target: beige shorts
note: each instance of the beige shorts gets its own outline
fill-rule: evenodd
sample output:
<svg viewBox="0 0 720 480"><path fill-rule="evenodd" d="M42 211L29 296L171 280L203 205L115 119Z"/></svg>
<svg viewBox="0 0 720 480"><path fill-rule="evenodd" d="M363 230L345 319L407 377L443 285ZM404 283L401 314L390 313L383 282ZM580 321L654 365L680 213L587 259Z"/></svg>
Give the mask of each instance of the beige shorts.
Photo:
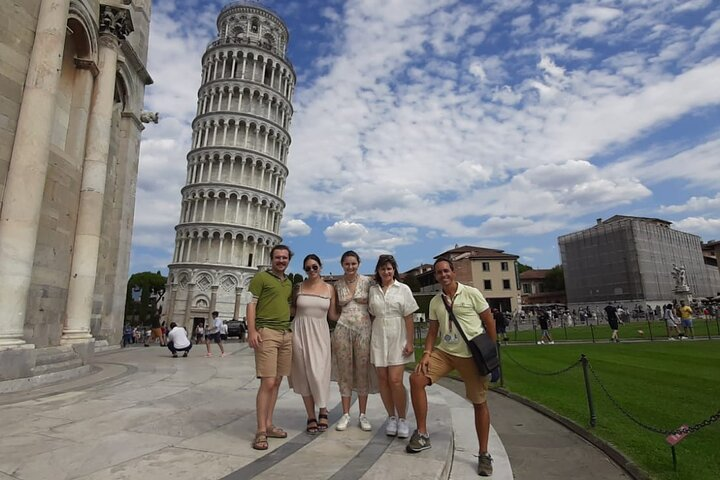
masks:
<svg viewBox="0 0 720 480"><path fill-rule="evenodd" d="M257 330L262 340L255 352L256 374L257 378L268 377L286 377L290 375L292 358L292 333L289 329L281 331L263 327Z"/></svg>
<svg viewBox="0 0 720 480"><path fill-rule="evenodd" d="M434 349L431 354L427 376L433 383L446 376L454 369L458 371L465 385L466 393L466 397L474 404L481 404L486 402L486 397L490 379L490 375L484 376L480 375L472 357L468 358L460 357L452 355L438 349Z"/></svg>

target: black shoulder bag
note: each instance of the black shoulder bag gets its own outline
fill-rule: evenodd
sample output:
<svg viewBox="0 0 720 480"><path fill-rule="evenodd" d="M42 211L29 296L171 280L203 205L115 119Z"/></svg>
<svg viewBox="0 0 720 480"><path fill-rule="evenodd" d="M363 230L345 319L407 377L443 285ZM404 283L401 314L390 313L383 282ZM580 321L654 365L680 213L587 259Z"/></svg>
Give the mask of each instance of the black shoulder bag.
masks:
<svg viewBox="0 0 720 480"><path fill-rule="evenodd" d="M499 361L497 347L494 341L485 333L478 335L471 339L468 339L453 312L443 297L443 303L448 313L450 319L459 331L461 336L468 346L471 352L476 365L478 367L479 373L483 376L490 374L499 367Z"/></svg>

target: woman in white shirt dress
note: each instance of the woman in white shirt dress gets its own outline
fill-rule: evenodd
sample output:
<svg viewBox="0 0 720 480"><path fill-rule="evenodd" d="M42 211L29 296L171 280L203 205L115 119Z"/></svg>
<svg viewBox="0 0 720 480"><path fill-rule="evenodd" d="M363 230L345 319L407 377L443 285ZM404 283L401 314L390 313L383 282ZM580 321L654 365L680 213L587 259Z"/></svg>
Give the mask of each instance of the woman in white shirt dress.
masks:
<svg viewBox="0 0 720 480"><path fill-rule="evenodd" d="M406 420L407 395L403 382L404 365L414 360L414 332L413 313L419 308L409 287L399 281L399 275L396 260L390 255L380 255L375 270L375 279L377 284L370 287L368 311L374 317L372 329L371 346L371 363L375 366L378 377L380 394L388 415L386 435L404 438L409 437L409 426Z"/></svg>

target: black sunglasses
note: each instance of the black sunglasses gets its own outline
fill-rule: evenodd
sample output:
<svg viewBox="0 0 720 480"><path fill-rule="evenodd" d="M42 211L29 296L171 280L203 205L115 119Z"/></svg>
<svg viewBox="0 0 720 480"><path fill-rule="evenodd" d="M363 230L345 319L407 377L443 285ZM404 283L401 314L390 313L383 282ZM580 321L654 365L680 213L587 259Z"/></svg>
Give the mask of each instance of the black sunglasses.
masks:
<svg viewBox="0 0 720 480"><path fill-rule="evenodd" d="M382 254L384 255L380 255L379 260L382 261L393 261L395 260L393 256L388 254Z"/></svg>
<svg viewBox="0 0 720 480"><path fill-rule="evenodd" d="M313 265L305 266L304 269L305 272L316 271L320 270L319 269L319 266L316 264Z"/></svg>

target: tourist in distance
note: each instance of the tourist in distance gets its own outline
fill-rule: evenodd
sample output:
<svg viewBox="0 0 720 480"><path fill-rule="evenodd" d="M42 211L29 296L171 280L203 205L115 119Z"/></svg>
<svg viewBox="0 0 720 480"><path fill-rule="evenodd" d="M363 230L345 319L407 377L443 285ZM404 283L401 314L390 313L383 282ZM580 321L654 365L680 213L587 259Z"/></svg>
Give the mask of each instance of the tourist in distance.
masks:
<svg viewBox="0 0 720 480"><path fill-rule="evenodd" d="M329 425L327 405L330 392L331 370L331 341L328 320L336 321L338 317L337 312L335 291L333 287L324 281L321 276L322 262L316 254L309 254L303 261L303 268L307 275L307 279L297 285L293 297L294 317L292 329L292 361L290 384L294 391L302 396L307 415L306 431L311 434L326 431ZM316 418L315 412L316 406L319 410Z"/></svg>
<svg viewBox="0 0 720 480"><path fill-rule="evenodd" d="M375 270L375 279L377 284L370 287L368 309L369 313L374 317L371 338L371 363L375 366L378 378L380 395L388 415L386 426L386 435L406 439L409 435L409 426L406 420L407 394L403 382L404 365L414 360L414 332L413 313L419 308L409 287L399 281L399 275L396 261L392 255L380 255Z"/></svg>
<svg viewBox="0 0 720 480"><path fill-rule="evenodd" d="M177 358L177 351L183 351L183 357L187 357L192 347L192 345L189 339L186 331L184 327L177 326L176 322L171 322L170 326L170 330L167 336L167 347L171 352L173 358Z"/></svg>
<svg viewBox="0 0 720 480"><path fill-rule="evenodd" d="M543 344L547 343L550 344L554 344L554 341L551 335L549 325L549 313L545 310L540 310L538 313L538 322L541 329L541 338L538 344Z"/></svg>
<svg viewBox="0 0 720 480"><path fill-rule="evenodd" d="M256 274L251 281L248 288L253 297L247 308L246 317L248 333L248 345L255 350L256 375L260 380L256 401L257 428L252 447L258 450L268 450L268 438L284 438L288 436L284 430L273 425L272 419L282 377L290 375L292 356L292 335L290 321L290 306L292 299L292 284L285 272L293 254L286 245L275 245L271 251L271 269Z"/></svg>
<svg viewBox="0 0 720 480"><path fill-rule="evenodd" d="M684 301L680 301L680 305L679 310L681 319L681 323L686 336L687 336L689 332L689 337L694 339L693 320L693 309L688 305L686 305Z"/></svg>
<svg viewBox="0 0 720 480"><path fill-rule="evenodd" d="M497 336L507 343L509 340L506 329L507 329L508 323L506 315L501 311L495 307L492 311L495 322L496 332Z"/></svg>
<svg viewBox="0 0 720 480"><path fill-rule="evenodd" d="M364 431L370 431L372 427L366 416L368 397L369 393L376 393L376 374L370 362L371 321L368 311L368 298L371 281L368 277L358 274L360 258L355 251L346 251L341 258L341 265L345 274L336 283L337 301L341 312L332 336L332 351L341 398L343 414L336 426L337 431L347 430L350 420L351 395L354 390L358 396L359 412L358 425Z"/></svg>
<svg viewBox="0 0 720 480"><path fill-rule="evenodd" d="M203 324L198 324L196 328L195 333L196 344L200 344L203 341L205 329Z"/></svg>
<svg viewBox="0 0 720 480"><path fill-rule="evenodd" d="M607 320L612 332L611 337L609 341L619 343L620 341L618 333L619 325L619 321L618 317L617 310L611 303L607 303L609 304L604 308L607 316Z"/></svg>
<svg viewBox="0 0 720 480"><path fill-rule="evenodd" d="M668 304L663 307L664 310L663 317L666 323L668 338L670 340L682 339L683 335L678 326L678 320L673 311L673 304ZM673 329L676 333L676 337L674 337L670 334Z"/></svg>
<svg viewBox="0 0 720 480"><path fill-rule="evenodd" d="M467 398L473 403L475 426L479 447L478 474L482 476L490 476L493 470L491 457L488 450L490 423L490 416L486 401L490 375L481 375L468 347L450 318L447 308L451 309L467 338L473 338L485 331L493 341L497 341L495 322L487 302L480 291L472 287L457 282L452 262L448 259L440 258L434 262L435 278L442 288L442 292L434 296L429 305L429 328L425 342L425 348L422 356L410 378L412 404L418 426L414 432L406 448L407 453L417 453L431 447L427 421L428 408L426 388L448 374L454 369L458 371L464 383ZM439 332L440 344L434 346Z"/></svg>
<svg viewBox="0 0 720 480"><path fill-rule="evenodd" d="M221 357L225 357L225 354L221 336L223 322L219 317L219 312L213 310L212 314L212 323L206 331L205 342L207 348L207 352L206 356L211 357L213 356L210 345L211 341L213 341L218 345L221 352Z"/></svg>

